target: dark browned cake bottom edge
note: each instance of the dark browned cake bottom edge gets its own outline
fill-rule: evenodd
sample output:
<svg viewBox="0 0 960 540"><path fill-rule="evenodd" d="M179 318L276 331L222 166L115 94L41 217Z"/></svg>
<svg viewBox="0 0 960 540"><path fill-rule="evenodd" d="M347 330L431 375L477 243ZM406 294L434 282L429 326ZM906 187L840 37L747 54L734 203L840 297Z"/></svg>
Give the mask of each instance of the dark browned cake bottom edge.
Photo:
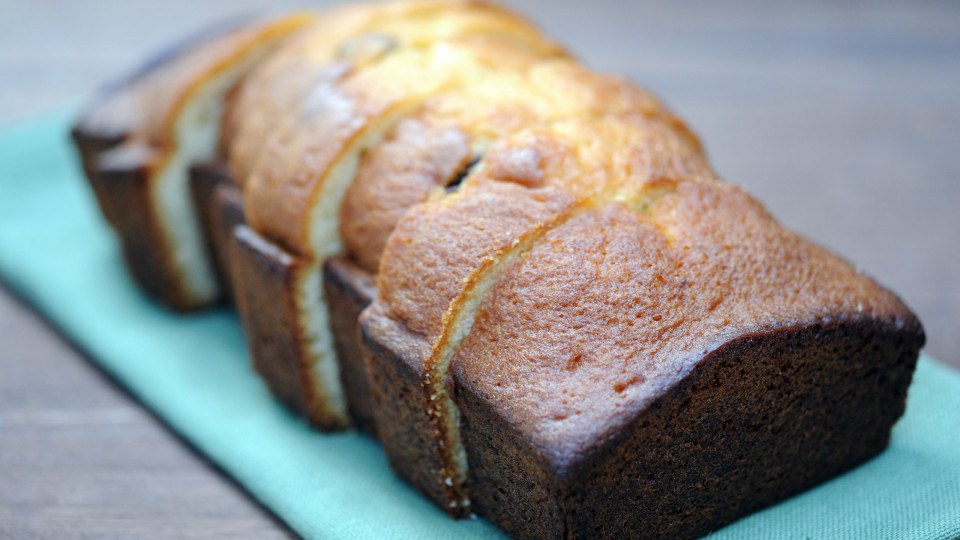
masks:
<svg viewBox="0 0 960 540"><path fill-rule="evenodd" d="M492 405L458 383L456 388L465 445L469 451L470 491L476 511L516 538L696 538L823 482L875 456L887 446L891 427L904 411L906 394L923 340L922 330L861 322L803 325L734 339L704 357L688 376L639 414L603 447L586 451L579 463L562 471L543 460L528 441L501 418Z"/></svg>
<svg viewBox="0 0 960 540"><path fill-rule="evenodd" d="M361 313L376 297L376 278L345 258L334 258L326 261L323 269L325 293L331 320L331 327L341 372L341 378L349 410L357 427L371 436L378 437L366 360L363 353L358 320Z"/></svg>
<svg viewBox="0 0 960 540"><path fill-rule="evenodd" d="M365 315L361 320L360 326L373 400L373 406L381 444L391 466L397 474L439 507L447 511L454 517L465 517L464 508L455 505L457 501L452 497L443 475L443 453L423 397L423 366L417 362L423 355L412 352L423 346L423 342L396 327L383 317Z"/></svg>
<svg viewBox="0 0 960 540"><path fill-rule="evenodd" d="M319 275L307 276L309 263L284 249L245 226L235 226L230 248L230 271L239 315L243 324L254 366L274 395L296 414L304 417L313 425L326 431L346 427L343 421L334 419L316 397L310 373L308 343L298 317L296 294L300 293L296 282L301 279L322 279ZM325 293L340 370L340 379L352 421L360 429L373 436L377 434L368 381L366 363L362 353L357 320L361 311L371 302L375 293L375 285L371 276L345 259L337 258L326 261L323 271Z"/></svg>
<svg viewBox="0 0 960 540"><path fill-rule="evenodd" d="M233 302L233 287L229 256L229 246L232 241L233 227L246 223L242 200L242 193L229 174L225 163L215 161L192 166L189 172L189 179L191 194L206 248L210 254L223 299L229 302Z"/></svg>

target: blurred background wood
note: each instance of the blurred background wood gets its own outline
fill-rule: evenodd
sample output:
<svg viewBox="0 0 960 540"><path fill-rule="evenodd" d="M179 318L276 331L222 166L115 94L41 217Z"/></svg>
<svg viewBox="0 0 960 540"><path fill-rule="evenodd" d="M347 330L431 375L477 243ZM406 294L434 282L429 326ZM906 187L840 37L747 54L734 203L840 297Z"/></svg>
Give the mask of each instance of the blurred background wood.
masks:
<svg viewBox="0 0 960 540"><path fill-rule="evenodd" d="M927 353L960 369L960 131L960 2L669 2L557 2L530 0L513 3L596 69L625 74L661 95L701 136L719 173L747 187L787 226L840 253L900 295L919 314L928 332ZM0 537L216 536L282 537L290 533L116 388L24 308L0 292L0 454ZM50 1L0 0L0 123L89 97L95 88L178 36L231 15L311 5L324 8L323 2L240 0Z"/></svg>
<svg viewBox="0 0 960 540"><path fill-rule="evenodd" d="M223 537L277 539L293 537L289 531L204 458L194 452L81 356L35 315L0 288L0 406L0 538L119 538L130 539Z"/></svg>

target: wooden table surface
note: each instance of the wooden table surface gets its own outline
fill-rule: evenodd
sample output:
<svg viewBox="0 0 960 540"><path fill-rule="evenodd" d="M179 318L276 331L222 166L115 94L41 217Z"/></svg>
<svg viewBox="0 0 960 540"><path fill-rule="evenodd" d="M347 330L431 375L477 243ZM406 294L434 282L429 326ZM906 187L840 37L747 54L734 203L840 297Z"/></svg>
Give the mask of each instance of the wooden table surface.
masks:
<svg viewBox="0 0 960 540"><path fill-rule="evenodd" d="M529 0L515 4L597 69L625 74L657 92L701 135L718 172L747 187L787 226L840 253L900 295L918 313L928 332L928 354L960 368L960 2L774 3L757 1L706 3ZM0 537L32 538L285 537L291 533L238 487L147 412L7 292L0 292ZM231 14L255 11L268 3L261 0L33 1L0 0L0 123L89 96L93 89L170 39ZM304 3L271 2L271 10Z"/></svg>

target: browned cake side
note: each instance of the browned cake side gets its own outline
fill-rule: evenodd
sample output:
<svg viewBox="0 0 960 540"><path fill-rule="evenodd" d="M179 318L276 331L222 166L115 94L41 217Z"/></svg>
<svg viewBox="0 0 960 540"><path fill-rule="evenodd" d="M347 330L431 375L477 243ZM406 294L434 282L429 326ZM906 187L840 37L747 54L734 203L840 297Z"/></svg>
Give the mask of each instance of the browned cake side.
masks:
<svg viewBox="0 0 960 540"><path fill-rule="evenodd" d="M121 117L113 120L109 109L102 103L96 105L87 115L76 123L70 133L79 153L84 174L97 200L103 215L112 226L116 226L110 201L112 197L107 191L100 177L98 161L102 153L119 144L129 135L129 129L123 120L127 115L127 104L130 100L129 93L125 88L116 90L104 98L105 102L114 104L114 108L121 111L112 115ZM105 123L95 123L95 119L105 119Z"/></svg>
<svg viewBox="0 0 960 540"><path fill-rule="evenodd" d="M255 369L264 377L273 392L285 405L317 427L328 428L337 425L310 407L310 371L289 360L304 356L295 350L302 340L297 338L298 327L290 313L292 306L283 302L289 295L290 284L297 276L299 265L296 257L250 231L239 232L239 239L234 239L234 230L245 224L239 187L233 182L222 162L193 167L192 187L215 258L227 287L235 278L251 286L244 290L246 305L254 306L250 312L239 306L251 346ZM325 266L325 284L333 320L333 330L342 369L341 376L347 402L355 424L367 433L376 436L365 363L359 342L357 317L375 296L375 282L371 276L344 259L331 259Z"/></svg>
<svg viewBox="0 0 960 540"><path fill-rule="evenodd" d="M184 305L185 300L179 293L175 276L164 270L166 266L165 254L152 249L161 239L161 234L155 226L156 220L151 218L152 208L149 198L148 187L151 169L155 166L157 156L149 147L129 144L122 147L115 147L98 156L98 169L92 183L102 186L102 207L117 231L121 246L128 268L142 288L153 297L168 305Z"/></svg>
<svg viewBox="0 0 960 540"><path fill-rule="evenodd" d="M341 378L347 403L354 422L361 430L375 437L378 435L370 385L368 381L367 366L360 342L360 334L357 322L361 312L372 302L376 295L376 284L375 277L357 266L347 258L334 258L326 261L323 271L325 292L331 315L331 328L341 369Z"/></svg>
<svg viewBox="0 0 960 540"><path fill-rule="evenodd" d="M457 395L463 417L464 442L470 450L471 492L476 510L515 538L696 538L841 473L885 449L891 426L902 413L905 394L920 345L915 333L863 323L817 324L746 336L723 345L705 357L685 379L624 428L607 447L592 454L578 470L562 474L539 458L536 449L502 418L486 397L458 384Z"/></svg>
<svg viewBox="0 0 960 540"><path fill-rule="evenodd" d="M211 238L214 258L222 272L223 287L228 299L235 304L236 298L234 278L238 271L233 268L230 255L230 246L233 242L233 233L237 227L246 223L242 202L242 195L233 183L222 182L215 188L211 202L209 238Z"/></svg>
<svg viewBox="0 0 960 540"><path fill-rule="evenodd" d="M295 298L303 280L315 278L309 266L300 258L285 252L261 237L245 225L234 228L234 240L230 246L231 267L235 282L244 286L237 289L236 301L254 366L275 396L291 410L307 419L311 424L324 429L339 429L347 426L346 410L331 409L329 397L317 394L323 389L314 382L315 373L308 363L310 355L300 348L310 341L304 336L309 330L302 325L297 305L289 300Z"/></svg>
<svg viewBox="0 0 960 540"><path fill-rule="evenodd" d="M236 281L244 284L236 301L250 349L254 367L282 403L316 427L327 429L343 427L342 423L332 420L323 413L322 407L311 405L313 388L311 371L295 360L308 357L298 349L304 341L295 313L296 306L287 301L294 295L294 283L303 272L303 262L245 227L238 188L233 182L224 182L223 169L219 165L213 168L195 167L195 191L201 193L213 182L216 189L198 198L205 206L213 252L225 271L224 283ZM324 267L324 285L332 317L332 327L341 369L340 375L350 413L356 426L371 435L376 437L376 428L367 380L366 365L359 342L358 319L360 313L373 299L376 289L373 277L346 259L330 259Z"/></svg>
<svg viewBox="0 0 960 540"><path fill-rule="evenodd" d="M242 203L242 194L230 175L224 162L216 161L193 166L190 171L190 184L193 201L197 211L207 249L211 253L217 274L225 299L232 302L234 298L229 255L229 245L232 241L234 226L246 224Z"/></svg>
<svg viewBox="0 0 960 540"><path fill-rule="evenodd" d="M303 342L299 325L291 314L295 307L289 300L295 289L291 284L303 270L298 258L249 230L234 238L234 230L245 224L240 189L221 162L193 167L191 174L194 197L226 290L231 291L234 280L242 283L241 294L244 298L236 302L250 343L254 366L282 402L313 425L326 429L341 426L318 411L310 411L311 373L293 360L307 357L297 349ZM356 426L375 437L376 432L364 359L360 345L357 321L360 313L373 299L376 290L374 278L345 259L331 259L324 267L324 284L332 317L332 328L341 367L341 379L350 413ZM238 304L253 306L247 310Z"/></svg>

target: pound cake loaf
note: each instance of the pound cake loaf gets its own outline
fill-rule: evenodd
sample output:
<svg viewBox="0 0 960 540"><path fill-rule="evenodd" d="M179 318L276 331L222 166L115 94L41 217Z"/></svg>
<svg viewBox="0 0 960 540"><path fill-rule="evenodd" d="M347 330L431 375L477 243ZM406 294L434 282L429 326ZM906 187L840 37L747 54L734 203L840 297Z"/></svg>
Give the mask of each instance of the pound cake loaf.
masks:
<svg viewBox="0 0 960 540"><path fill-rule="evenodd" d="M80 119L73 131L88 178L141 284L176 310L201 307L225 296L236 302L255 368L277 400L321 430L356 426L379 439L396 473L453 517L483 516L515 538L695 538L848 470L883 450L899 415L924 336L919 321L900 300L837 256L784 229L746 191L717 177L694 134L656 98L627 80L590 71L523 18L495 4L473 0L409 0L357 5L222 28L189 42L103 95Z"/></svg>

